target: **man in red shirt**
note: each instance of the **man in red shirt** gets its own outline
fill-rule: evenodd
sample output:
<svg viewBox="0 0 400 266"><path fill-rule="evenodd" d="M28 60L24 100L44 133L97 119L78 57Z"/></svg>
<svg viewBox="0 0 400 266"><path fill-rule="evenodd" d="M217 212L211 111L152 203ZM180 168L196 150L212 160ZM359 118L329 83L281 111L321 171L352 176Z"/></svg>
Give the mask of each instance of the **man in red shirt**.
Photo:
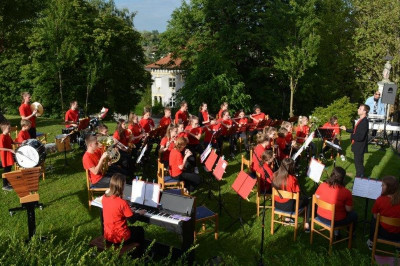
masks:
<svg viewBox="0 0 400 266"><path fill-rule="evenodd" d="M90 182L92 187L101 188L105 188L109 187L110 177L103 176L106 173L102 173L102 167L107 156L107 153L102 153L102 150L98 147L97 137L90 135L85 140L87 146L87 150L84 155L82 161L84 169L89 171L89 176Z"/></svg>
<svg viewBox="0 0 400 266"><path fill-rule="evenodd" d="M34 139L36 138L36 116L37 110L32 111L29 104L31 99L31 95L27 92L23 92L22 95L22 102L19 108L19 113L22 119L26 119L31 121L31 127L29 131L30 137Z"/></svg>
<svg viewBox="0 0 400 266"><path fill-rule="evenodd" d="M188 110L188 106L186 101L184 101L180 104L180 108L175 115L175 118L174 123L177 124L182 123L186 126L188 123L189 115L187 111Z"/></svg>
<svg viewBox="0 0 400 266"><path fill-rule="evenodd" d="M171 109L168 107L167 106L164 110L164 117L162 117L160 121L159 126L162 127L170 125L172 121L171 118Z"/></svg>
<svg viewBox="0 0 400 266"><path fill-rule="evenodd" d="M78 125L79 115L78 104L79 103L75 100L70 103L70 109L66 112L65 117L65 123L66 128L73 127L77 127Z"/></svg>

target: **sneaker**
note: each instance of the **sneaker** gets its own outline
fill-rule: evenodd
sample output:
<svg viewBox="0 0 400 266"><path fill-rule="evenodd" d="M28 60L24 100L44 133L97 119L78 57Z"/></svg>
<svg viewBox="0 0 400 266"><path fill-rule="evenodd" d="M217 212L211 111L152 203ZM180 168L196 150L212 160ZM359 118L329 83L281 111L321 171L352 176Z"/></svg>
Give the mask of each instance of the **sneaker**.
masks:
<svg viewBox="0 0 400 266"><path fill-rule="evenodd" d="M198 167L195 167L194 169L194 173L197 174L199 174L199 170Z"/></svg>
<svg viewBox="0 0 400 266"><path fill-rule="evenodd" d="M3 187L2 186L2 190L7 191L11 191L14 189L10 186L8 185Z"/></svg>
<svg viewBox="0 0 400 266"><path fill-rule="evenodd" d="M284 226L289 225L294 225L295 221L294 219L290 218L285 218L284 221L286 224L284 224Z"/></svg>
<svg viewBox="0 0 400 266"><path fill-rule="evenodd" d="M340 157L342 161L346 161L346 159L344 155L340 155Z"/></svg>
<svg viewBox="0 0 400 266"><path fill-rule="evenodd" d="M366 243L370 251L371 250L372 250L373 247L373 243L369 238Z"/></svg>

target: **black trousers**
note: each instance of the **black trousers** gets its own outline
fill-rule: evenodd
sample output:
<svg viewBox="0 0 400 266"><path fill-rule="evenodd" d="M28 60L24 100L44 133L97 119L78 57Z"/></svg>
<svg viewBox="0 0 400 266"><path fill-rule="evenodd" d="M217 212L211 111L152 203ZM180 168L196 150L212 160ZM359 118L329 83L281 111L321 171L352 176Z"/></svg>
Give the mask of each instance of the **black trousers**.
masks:
<svg viewBox="0 0 400 266"><path fill-rule="evenodd" d="M3 173L6 173L11 172L12 166L8 166L3 168ZM9 185L10 185L7 179L5 178L3 178L3 187L5 187Z"/></svg>
<svg viewBox="0 0 400 266"><path fill-rule="evenodd" d="M391 241L400 241L400 233L393 233L389 232L386 230L380 225L379 224L378 231L378 236L381 238ZM374 236L375 230L376 219L373 217L372 217L370 225L370 234L369 238L372 242Z"/></svg>
<svg viewBox="0 0 400 266"><path fill-rule="evenodd" d="M355 231L358 219L358 216L356 212L354 211L350 211L352 212L347 212L346 218L334 222L334 226L340 226L347 225L351 223L353 223L353 235ZM331 220L324 218L319 216L319 218L322 222L329 223L330 225Z"/></svg>
<svg viewBox="0 0 400 266"><path fill-rule="evenodd" d="M299 209L302 209L303 207L307 207L307 218L305 222L309 223L311 216L311 201L306 196L301 194L300 196L299 203ZM283 203L275 202L275 207L280 210L289 212L293 212L295 211L295 207L296 201L292 199L285 203Z"/></svg>
<svg viewBox="0 0 400 266"><path fill-rule="evenodd" d="M31 127L28 131L31 139L36 139L36 128L35 127Z"/></svg>
<svg viewBox="0 0 400 266"><path fill-rule="evenodd" d="M354 162L356 170L356 177L364 177L364 151L361 152L357 151L358 152L354 152Z"/></svg>
<svg viewBox="0 0 400 266"><path fill-rule="evenodd" d="M176 177L172 177L174 178L184 182L185 183L185 187L189 192L193 192L196 188L201 182L201 178L198 174L185 172L182 172L182 174Z"/></svg>

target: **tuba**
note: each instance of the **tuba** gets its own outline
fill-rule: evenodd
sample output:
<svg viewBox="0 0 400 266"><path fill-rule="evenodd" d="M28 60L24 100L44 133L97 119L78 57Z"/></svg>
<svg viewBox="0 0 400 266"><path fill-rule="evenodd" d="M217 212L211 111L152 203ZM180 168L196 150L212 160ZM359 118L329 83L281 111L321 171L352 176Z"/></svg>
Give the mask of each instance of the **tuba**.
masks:
<svg viewBox="0 0 400 266"><path fill-rule="evenodd" d="M31 104L30 107L32 112L36 110L37 111L36 116L38 117L42 115L43 115L44 111L44 110L43 106L39 103L37 102L35 102Z"/></svg>

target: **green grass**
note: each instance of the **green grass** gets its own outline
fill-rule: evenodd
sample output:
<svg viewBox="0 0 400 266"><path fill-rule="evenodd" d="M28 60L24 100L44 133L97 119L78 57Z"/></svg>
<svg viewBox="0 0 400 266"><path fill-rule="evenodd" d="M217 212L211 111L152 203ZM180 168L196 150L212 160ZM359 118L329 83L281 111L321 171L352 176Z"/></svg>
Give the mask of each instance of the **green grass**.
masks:
<svg viewBox="0 0 400 266"><path fill-rule="evenodd" d="M68 166L64 167L63 153L51 154L46 160L46 165L52 164L55 168L52 172L48 172L45 180L40 180L40 201L45 207L42 211L36 210L37 233L45 235L55 235L55 243L68 240L74 228L79 228L78 233L81 238L92 238L101 234L98 208L93 207L91 211L88 210L85 174L82 167L82 151L78 150L68 153ZM264 253L264 258L268 265L282 264L289 265L345 264L353 265L368 264L370 259L370 253L365 244L367 234L363 233L362 223L357 225L357 236L353 242L353 250L347 251L345 243L338 244L333 247L334 252L332 256L327 255L328 242L317 235L313 244L309 245L309 234L300 231L297 241L293 242L293 228L281 227L272 236L270 233L270 209L266 214ZM217 256L230 256L241 265L255 265L259 250L261 233L261 218L256 217L255 195L251 195L250 202L242 201L242 215L246 222L245 229L248 234L246 236L238 224L226 229L233 221L224 210L220 215L220 240L214 240L212 233L200 236L197 242L196 259L199 263L203 263L210 258ZM0 191L0 217L1 231L0 236L11 236L22 239L28 238L26 213L18 212L11 218L8 213L8 209L19 205L18 196L13 192ZM375 149L370 145L370 151L365 157L366 173L379 178L388 175L398 176L400 169L399 158L397 154L390 149L384 150ZM240 168L240 154L235 159L231 159L227 168L221 186L224 205L233 218L237 218L238 206L238 197L231 186ZM177 245L180 241L176 235L154 226L145 225L146 238L169 244ZM343 162L338 158L337 165L345 168L348 174L347 183L348 188L352 187L355 170L348 135L343 135L342 144L346 152L347 161ZM60 120L38 118L38 131L49 133L48 141L53 143L54 136L60 134L62 126ZM204 184L195 194L199 202L205 201L206 206L213 210L218 212L218 204L213 198L207 199L207 188ZM300 182L302 186L308 193L312 193L315 189L311 180L301 175ZM354 198L355 208L362 220L365 204L365 199ZM156 178L155 159L154 164L145 171L144 177L151 180ZM19 124L18 117L8 116L13 126ZM115 123L107 122L110 132L114 131ZM332 165L331 160L327 166L327 171L323 178L330 172ZM217 184L213 182L213 193L217 195ZM369 201L368 213L373 202Z"/></svg>

